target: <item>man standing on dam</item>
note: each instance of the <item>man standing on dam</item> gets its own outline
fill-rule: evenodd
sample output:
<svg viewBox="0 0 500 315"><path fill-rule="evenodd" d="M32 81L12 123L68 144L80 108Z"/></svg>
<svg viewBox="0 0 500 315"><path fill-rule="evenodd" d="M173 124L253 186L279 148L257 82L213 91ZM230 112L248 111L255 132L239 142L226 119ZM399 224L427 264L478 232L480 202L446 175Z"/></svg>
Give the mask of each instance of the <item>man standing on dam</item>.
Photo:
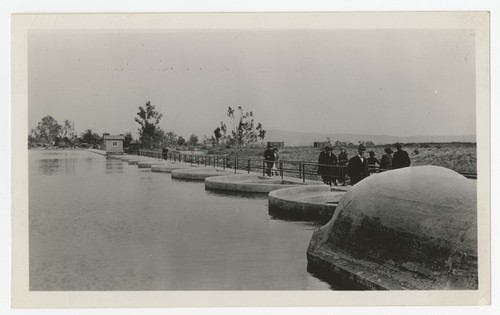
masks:
<svg viewBox="0 0 500 315"><path fill-rule="evenodd" d="M369 176L368 161L366 157L364 157L364 153L367 147L363 144L360 144L358 148L358 154L350 159L347 168L347 173L351 180L351 185L354 185L366 177Z"/></svg>
<svg viewBox="0 0 500 315"><path fill-rule="evenodd" d="M411 163L409 156L407 152L403 150L401 144L397 143L396 142L395 146L397 150L393 155L392 162L392 168L395 169L401 168L408 167L412 164Z"/></svg>
<svg viewBox="0 0 500 315"><path fill-rule="evenodd" d="M266 165L266 171L268 176L271 176L272 169L274 165L275 158L274 151L271 147L271 143L269 141L267 144L267 148L264 152L264 157Z"/></svg>

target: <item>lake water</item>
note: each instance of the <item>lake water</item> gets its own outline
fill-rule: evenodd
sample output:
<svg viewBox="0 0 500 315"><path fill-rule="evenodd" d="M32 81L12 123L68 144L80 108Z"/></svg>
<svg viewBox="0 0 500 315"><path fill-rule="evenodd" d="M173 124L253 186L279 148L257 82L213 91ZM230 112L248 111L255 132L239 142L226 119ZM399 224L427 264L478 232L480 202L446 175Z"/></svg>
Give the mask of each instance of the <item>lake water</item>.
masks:
<svg viewBox="0 0 500 315"><path fill-rule="evenodd" d="M32 149L29 153L29 220L30 290L329 290L334 288L331 283L324 282L307 272L306 250L313 231L318 227L318 223L284 221L271 217L268 212L267 195L217 193L205 190L204 183L171 179L171 174L151 172L123 162L107 160L103 157L87 151L69 150L53 151Z"/></svg>

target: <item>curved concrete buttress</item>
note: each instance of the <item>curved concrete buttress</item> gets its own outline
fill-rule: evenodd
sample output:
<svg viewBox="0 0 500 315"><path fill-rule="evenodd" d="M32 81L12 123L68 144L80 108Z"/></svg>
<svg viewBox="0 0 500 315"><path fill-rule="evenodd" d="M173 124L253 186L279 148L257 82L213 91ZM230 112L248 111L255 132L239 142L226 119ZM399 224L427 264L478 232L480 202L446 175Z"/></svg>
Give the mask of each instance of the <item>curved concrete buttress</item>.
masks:
<svg viewBox="0 0 500 315"><path fill-rule="evenodd" d="M478 289L477 250L477 204L476 181L468 179L449 169L435 166L418 166L389 171L369 177L349 189L340 201L330 222L314 232L307 254L309 264L327 271L334 275L349 279L356 284L369 289L417 289L421 290L438 289Z"/></svg>
<svg viewBox="0 0 500 315"><path fill-rule="evenodd" d="M331 219L339 201L346 191L346 187L331 187L325 184L321 185L315 185L300 187L286 188L270 191L268 200L269 206L269 213L275 216L287 219L306 220L321 221L325 222Z"/></svg>
<svg viewBox="0 0 500 315"><path fill-rule="evenodd" d="M317 185L322 183L309 180L304 184L301 179L288 177L282 179L279 177L269 177L256 174L240 174L242 175L218 176L205 178L205 187L208 189L233 191L259 193L268 193L274 190L289 187L302 187L308 185Z"/></svg>

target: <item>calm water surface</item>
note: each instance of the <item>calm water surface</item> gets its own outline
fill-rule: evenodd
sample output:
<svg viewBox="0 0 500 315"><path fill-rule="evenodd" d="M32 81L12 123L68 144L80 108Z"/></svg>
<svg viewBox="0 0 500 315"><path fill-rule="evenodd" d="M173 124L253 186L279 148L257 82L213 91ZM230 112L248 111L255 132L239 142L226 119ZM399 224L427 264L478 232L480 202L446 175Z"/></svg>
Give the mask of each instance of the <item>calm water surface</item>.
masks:
<svg viewBox="0 0 500 315"><path fill-rule="evenodd" d="M32 150L29 155L30 290L308 290L332 289L331 285L318 279L307 272L306 251L311 236L318 224L303 222L291 222L274 219L268 214L267 196L246 194L230 195L206 191L203 182L179 181L164 173L153 173L119 161L108 161L103 157L90 152L66 150L62 151Z"/></svg>

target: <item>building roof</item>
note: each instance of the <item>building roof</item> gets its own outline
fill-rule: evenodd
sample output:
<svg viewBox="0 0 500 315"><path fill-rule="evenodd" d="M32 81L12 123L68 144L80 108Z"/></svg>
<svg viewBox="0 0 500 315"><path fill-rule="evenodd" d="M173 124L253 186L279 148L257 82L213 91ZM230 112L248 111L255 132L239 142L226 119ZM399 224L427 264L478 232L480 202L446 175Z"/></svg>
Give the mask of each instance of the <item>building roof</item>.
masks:
<svg viewBox="0 0 500 315"><path fill-rule="evenodd" d="M104 138L104 140L124 140L125 137L122 135L105 135Z"/></svg>

